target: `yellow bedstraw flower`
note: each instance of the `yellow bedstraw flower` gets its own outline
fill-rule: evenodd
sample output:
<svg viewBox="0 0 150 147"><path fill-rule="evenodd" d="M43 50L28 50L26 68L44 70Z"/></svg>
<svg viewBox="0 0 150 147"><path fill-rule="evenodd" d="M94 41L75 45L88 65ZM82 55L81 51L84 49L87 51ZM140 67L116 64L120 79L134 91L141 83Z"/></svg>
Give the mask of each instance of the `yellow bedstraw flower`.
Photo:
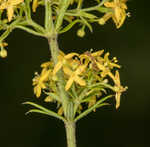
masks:
<svg viewBox="0 0 150 147"><path fill-rule="evenodd" d="M109 60L109 58L108 58L110 54L108 51L104 56L104 65L107 66L111 69L115 68L113 67L120 68L120 65L119 65L115 63L113 63L117 61L117 60L114 56L113 60ZM115 60L114 61L114 62L111 61Z"/></svg>
<svg viewBox="0 0 150 147"><path fill-rule="evenodd" d="M66 64L67 65L68 64L69 66L69 60L73 58L74 56L78 56L78 54L76 53L70 53L66 55L64 54L65 55L61 54L59 55L58 58L58 62L55 66L53 71L53 75L54 75Z"/></svg>
<svg viewBox="0 0 150 147"><path fill-rule="evenodd" d="M120 105L120 99L122 92L126 91L127 87L125 87L121 86L120 80L120 76L118 71L116 71L115 76L113 79L115 84L116 96L115 95L116 103L116 109L118 109Z"/></svg>
<svg viewBox="0 0 150 147"><path fill-rule="evenodd" d="M7 11L7 15L9 23L11 21L14 14L14 10L16 6L24 1L25 0L7 0L6 2L6 0L2 2L0 6L0 8L1 10L6 9Z"/></svg>
<svg viewBox="0 0 150 147"><path fill-rule="evenodd" d="M126 4L127 0L114 0L111 2L106 2L105 1L104 6L108 8L112 8L114 12L109 12L104 15L100 20L99 23L103 23L101 22L105 23L111 16L113 20L116 25L117 28L120 28L123 24L125 20L126 16L127 5Z"/></svg>
<svg viewBox="0 0 150 147"><path fill-rule="evenodd" d="M101 50L97 51L93 53L92 53L88 51L87 51L79 56L81 63L88 64L90 61L92 63L92 67L95 67L96 63L97 62L95 62L97 57L99 57L103 54L104 50Z"/></svg>
<svg viewBox="0 0 150 147"><path fill-rule="evenodd" d="M69 89L73 83L74 82L78 83L80 86L85 86L86 84L86 82L80 77L79 76L81 73L85 71L87 65L80 65L75 71L71 71L69 68L65 67L64 69L64 73L69 76L69 78L66 84L65 89L66 91L69 90Z"/></svg>
<svg viewBox="0 0 150 147"><path fill-rule="evenodd" d="M40 75L36 75L34 79L33 80L33 86L35 86L34 89L34 93L35 93L37 98L40 97L41 93L41 90L46 88L45 83L48 79L49 75L51 71L46 69L47 68L44 68L41 73Z"/></svg>

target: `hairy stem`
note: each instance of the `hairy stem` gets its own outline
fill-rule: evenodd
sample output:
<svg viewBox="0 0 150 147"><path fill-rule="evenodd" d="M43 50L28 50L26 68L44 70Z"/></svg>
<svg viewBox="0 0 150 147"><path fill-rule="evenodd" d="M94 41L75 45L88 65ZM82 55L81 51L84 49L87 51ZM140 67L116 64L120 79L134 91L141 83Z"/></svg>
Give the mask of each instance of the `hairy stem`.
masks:
<svg viewBox="0 0 150 147"><path fill-rule="evenodd" d="M60 71L62 70L58 71L57 75L58 79L57 86L58 84L58 91L59 95L62 100L62 105L64 110L64 114L66 117L67 103L68 99L67 94L64 87L64 79L62 71ZM52 59L54 63L54 65L56 65L58 61L57 56L58 58L59 50L57 39L57 34L53 33L55 34L50 35L52 36L48 38L49 47L51 52Z"/></svg>
<svg viewBox="0 0 150 147"><path fill-rule="evenodd" d="M76 126L74 122L72 121L67 121L65 124L66 131L67 143L67 147L76 147L76 141L75 130Z"/></svg>

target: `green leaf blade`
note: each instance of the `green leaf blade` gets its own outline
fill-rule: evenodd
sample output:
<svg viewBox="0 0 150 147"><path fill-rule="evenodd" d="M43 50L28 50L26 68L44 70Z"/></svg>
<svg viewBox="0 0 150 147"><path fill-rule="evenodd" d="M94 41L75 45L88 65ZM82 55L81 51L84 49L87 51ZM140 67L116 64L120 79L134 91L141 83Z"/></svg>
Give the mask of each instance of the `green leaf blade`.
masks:
<svg viewBox="0 0 150 147"><path fill-rule="evenodd" d="M63 121L66 121L65 118L57 114L57 113L50 110L46 108L44 108L44 107L32 102L26 102L22 104L28 104L37 108L39 109L32 109L27 112L27 113L32 112L37 112L49 115L50 116L52 116L59 119ZM37 111L38 110L40 111Z"/></svg>

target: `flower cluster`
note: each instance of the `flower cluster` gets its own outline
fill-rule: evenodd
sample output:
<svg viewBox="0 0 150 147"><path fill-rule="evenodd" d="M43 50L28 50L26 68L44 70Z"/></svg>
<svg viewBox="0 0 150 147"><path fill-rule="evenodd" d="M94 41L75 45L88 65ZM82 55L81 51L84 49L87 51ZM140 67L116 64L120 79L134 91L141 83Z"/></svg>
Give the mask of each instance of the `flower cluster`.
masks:
<svg viewBox="0 0 150 147"><path fill-rule="evenodd" d="M52 61L44 63L41 65L42 69L42 71L40 75L36 74L33 80L34 92L38 98L41 94L42 89L47 96L45 99L46 102L51 102L56 101L60 104L61 104L61 95L58 95L57 88L57 80L58 82L57 74L59 71L63 72L64 80L64 84L65 90L68 95L68 98L72 100L75 103L73 104L78 103L77 113L78 112L80 112L82 108L82 103L87 103L89 107L93 106L97 101L103 97L103 95L107 93L107 89L111 89L115 94L116 103L116 107L117 109L120 105L120 97L122 92L126 90L126 87L123 87L120 82L120 78L118 70L117 69L113 75L113 71L117 68L120 68L120 65L117 64L117 60L115 56L111 61L109 58L109 53L105 53L103 58L102 54L103 54L104 50L99 50L101 51L93 52L87 51L82 54L74 53L70 53L66 55L61 51L58 57L58 63L54 66L53 62ZM61 105L60 106L59 112L57 113L62 114L63 111ZM109 84L113 81L113 85Z"/></svg>
<svg viewBox="0 0 150 147"><path fill-rule="evenodd" d="M7 10L7 15L9 23L12 19L14 15L14 11L17 7L19 4L23 3L24 0L1 0L0 3L0 9L1 11L5 9Z"/></svg>
<svg viewBox="0 0 150 147"><path fill-rule="evenodd" d="M88 28L91 32L93 31L92 24L93 23L99 23L100 25L104 25L111 17L114 22L117 28L120 28L123 24L126 18L127 14L126 15L127 6L126 4L127 0L95 0L97 4L93 6L93 5L89 6L88 8L84 7L84 0L63 0L65 1L57 0L0 0L0 29L1 33L0 38L0 43L5 42L6 37L11 33L13 29L18 28L28 32L34 35L35 35L47 38L48 36L52 34L51 30L54 29L51 27L54 27L55 31L57 34L61 34L70 30L74 25L79 24L79 28L77 31L77 36L82 37L84 37L86 33L85 29ZM44 24L42 25L37 24L32 18L32 14L36 12L39 6L41 6L45 8L44 14L45 12ZM1 53L1 57L6 56L7 56L7 51L2 49ZM104 15L103 16L99 15L99 13L103 13ZM62 17L60 14L61 10L63 13ZM61 7L64 5L66 7ZM97 12L98 13L93 13L93 12Z"/></svg>
<svg viewBox="0 0 150 147"><path fill-rule="evenodd" d="M112 11L107 13L100 19L99 20L99 24L103 24L101 25L105 24L106 21L110 18L112 18L117 28L120 28L123 24L127 15L126 12L127 8L126 1L128 0L115 0L111 2L105 2L104 5L105 7L113 9L112 10Z"/></svg>

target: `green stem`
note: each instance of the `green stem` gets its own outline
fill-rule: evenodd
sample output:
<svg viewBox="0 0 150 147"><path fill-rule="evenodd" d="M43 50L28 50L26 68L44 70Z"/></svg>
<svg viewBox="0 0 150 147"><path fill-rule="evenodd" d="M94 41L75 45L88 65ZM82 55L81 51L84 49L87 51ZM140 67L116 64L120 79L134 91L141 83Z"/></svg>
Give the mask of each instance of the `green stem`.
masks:
<svg viewBox="0 0 150 147"><path fill-rule="evenodd" d="M45 37L45 35L41 33L39 33L31 29L20 25L16 25L15 28L18 28L32 34L38 36Z"/></svg>
<svg viewBox="0 0 150 147"><path fill-rule="evenodd" d="M69 103L67 102L68 100L67 94L64 87L65 87L64 84L64 79L62 71L61 70L57 72L58 81L57 83L58 87L58 91L59 95L62 100L62 105L64 110L64 114L66 117L67 104ZM58 34L54 33L49 37L47 38L48 40L49 48L51 52L52 59L54 63L54 65L56 65L58 61L57 56L58 58L59 53L59 49L57 39L57 35Z"/></svg>
<svg viewBox="0 0 150 147"><path fill-rule="evenodd" d="M26 0L25 3L25 11L26 19L31 19L31 14L30 3L31 1L30 0Z"/></svg>
<svg viewBox="0 0 150 147"><path fill-rule="evenodd" d="M110 1L108 0L103 0L101 3L96 6L88 8L85 8L81 10L87 12L88 11L92 11L97 9L102 6L105 2Z"/></svg>
<svg viewBox="0 0 150 147"><path fill-rule="evenodd" d="M63 19L66 11L70 3L70 0L63 0L61 3L62 8L61 6L58 17L56 20L56 23L55 30L58 32L63 22Z"/></svg>
<svg viewBox="0 0 150 147"><path fill-rule="evenodd" d="M51 31L53 26L52 12L51 5L50 1L48 1L46 0L45 3L45 28L47 32L47 33Z"/></svg>
<svg viewBox="0 0 150 147"><path fill-rule="evenodd" d="M39 32L44 33L45 33L45 29L40 25L35 22L31 19L26 21L28 22L28 26L29 25L33 27L33 28Z"/></svg>
<svg viewBox="0 0 150 147"><path fill-rule="evenodd" d="M82 6L83 0L79 0L78 2L77 9L80 9Z"/></svg>
<svg viewBox="0 0 150 147"><path fill-rule="evenodd" d="M75 132L76 124L72 121L67 121L65 124L66 133L67 141L67 147L76 147L76 137Z"/></svg>
<svg viewBox="0 0 150 147"><path fill-rule="evenodd" d="M102 2L95 6L87 8L80 9L80 11L88 12L89 11L93 11L98 9L106 2L110 0L103 0ZM68 12L77 12L78 11L77 7L76 9L68 10Z"/></svg>

